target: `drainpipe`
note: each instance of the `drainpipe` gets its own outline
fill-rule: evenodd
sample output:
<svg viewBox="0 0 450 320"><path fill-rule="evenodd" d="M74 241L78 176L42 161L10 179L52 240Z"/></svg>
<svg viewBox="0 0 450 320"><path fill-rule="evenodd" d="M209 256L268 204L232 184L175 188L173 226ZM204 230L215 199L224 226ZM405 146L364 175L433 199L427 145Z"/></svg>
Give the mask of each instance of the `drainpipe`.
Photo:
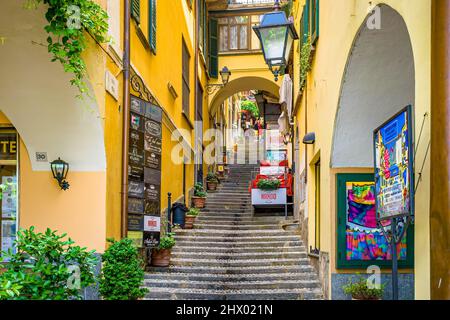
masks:
<svg viewBox="0 0 450 320"><path fill-rule="evenodd" d="M199 48L199 8L200 2L199 0L195 0L195 14L194 25L195 23L194 30L194 70L194 108L194 123L197 119L197 115L198 87L198 70ZM194 165L194 168L197 168L197 172L193 175L198 178L198 171L203 170L203 165L201 160L201 164ZM194 147L195 149L197 139L195 127L194 125ZM196 153L199 150L195 150ZM200 145L200 150L202 147Z"/></svg>
<svg viewBox="0 0 450 320"><path fill-rule="evenodd" d="M431 179L430 202L430 240L431 262L431 299L445 300L450 298L450 276L448 265L450 258L450 252L448 246L450 239L450 148L450 57L450 53L448 49L450 42L450 0L434 0L432 4L432 33L431 38L432 44L431 67Z"/></svg>
<svg viewBox="0 0 450 320"><path fill-rule="evenodd" d="M129 141L128 137L129 125L130 95L130 89L129 85L130 81L130 14L131 16L130 0L124 0L124 29L123 44L124 48L123 59L123 115L122 138L122 175L121 198L121 237L127 237L128 222L127 218L128 210L128 156Z"/></svg>

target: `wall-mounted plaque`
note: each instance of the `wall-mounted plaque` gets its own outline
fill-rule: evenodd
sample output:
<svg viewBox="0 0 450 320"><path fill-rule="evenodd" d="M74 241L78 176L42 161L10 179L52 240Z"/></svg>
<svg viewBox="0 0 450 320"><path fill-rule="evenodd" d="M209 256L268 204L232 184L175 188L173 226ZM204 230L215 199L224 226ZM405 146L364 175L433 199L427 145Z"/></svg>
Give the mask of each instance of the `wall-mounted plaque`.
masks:
<svg viewBox="0 0 450 320"><path fill-rule="evenodd" d="M160 226L161 228L160 221L160 217L156 216L146 216L148 215L144 216L144 231L149 232L160 232Z"/></svg>
<svg viewBox="0 0 450 320"><path fill-rule="evenodd" d="M127 235L128 239L132 240L135 247L140 248L144 247L143 246L143 232L141 231L129 231Z"/></svg>
<svg viewBox="0 0 450 320"><path fill-rule="evenodd" d="M146 214L159 215L160 213L160 185L152 184L145 184L145 210L144 210Z"/></svg>
<svg viewBox="0 0 450 320"><path fill-rule="evenodd" d="M130 113L130 129L140 131L144 131L144 120L143 116L134 113Z"/></svg>
<svg viewBox="0 0 450 320"><path fill-rule="evenodd" d="M145 167L148 167L152 169L159 170L160 172L161 168L161 155L156 153L152 152L145 151Z"/></svg>
<svg viewBox="0 0 450 320"><path fill-rule="evenodd" d="M142 150L144 147L144 133L136 130L131 129L130 131L129 138L129 146L130 150L133 148L137 148L138 150Z"/></svg>
<svg viewBox="0 0 450 320"><path fill-rule="evenodd" d="M162 137L162 129L161 124L152 120L146 120L145 123L145 131L146 133L157 137L160 138Z"/></svg>
<svg viewBox="0 0 450 320"><path fill-rule="evenodd" d="M128 167L128 174L131 179L134 179L139 181L143 181L144 179L144 168L143 166L139 166L133 165L130 164Z"/></svg>
<svg viewBox="0 0 450 320"><path fill-rule="evenodd" d="M158 232L144 232L143 241L144 242L144 246L150 248L158 246L160 239L160 233Z"/></svg>
<svg viewBox="0 0 450 320"><path fill-rule="evenodd" d="M157 170L149 168L144 168L144 180L146 183L159 185L161 181L161 172Z"/></svg>
<svg viewBox="0 0 450 320"><path fill-rule="evenodd" d="M128 212L131 214L143 214L144 212L144 200L142 199L132 198L128 198Z"/></svg>
<svg viewBox="0 0 450 320"><path fill-rule="evenodd" d="M146 117L159 123L163 122L162 121L162 109L159 107L155 105L148 103L146 104L145 115Z"/></svg>
<svg viewBox="0 0 450 320"><path fill-rule="evenodd" d="M162 142L161 138L145 133L145 139L144 148L147 152L148 151L156 153L161 154L162 150Z"/></svg>
<svg viewBox="0 0 450 320"><path fill-rule="evenodd" d="M130 180L129 179L128 194L131 197L140 198L144 198L144 183L142 182Z"/></svg>
<svg viewBox="0 0 450 320"><path fill-rule="evenodd" d="M145 106L145 102L137 97L131 96L131 104L130 109L131 111L141 115L144 115L146 107Z"/></svg>
<svg viewBox="0 0 450 320"><path fill-rule="evenodd" d="M128 230L131 231L141 231L143 230L144 222L144 216L142 215L137 215L129 214L128 217Z"/></svg>
<svg viewBox="0 0 450 320"><path fill-rule="evenodd" d="M139 166L143 166L144 164L144 151L143 149L139 149L135 147L131 147L130 145L129 154L129 164L132 165Z"/></svg>

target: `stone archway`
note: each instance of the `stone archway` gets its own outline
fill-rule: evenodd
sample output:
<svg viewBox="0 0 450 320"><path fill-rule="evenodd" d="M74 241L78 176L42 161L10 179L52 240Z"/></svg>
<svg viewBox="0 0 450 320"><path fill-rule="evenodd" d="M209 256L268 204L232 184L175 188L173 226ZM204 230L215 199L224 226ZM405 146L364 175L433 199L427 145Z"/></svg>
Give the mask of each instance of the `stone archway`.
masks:
<svg viewBox="0 0 450 320"><path fill-rule="evenodd" d="M364 22L356 37L350 53L342 82L341 93L335 121L331 163L331 168L368 168L373 167L372 134L373 130L407 105L414 105L415 99L415 73L413 52L410 37L405 22L399 13L387 5L380 5L382 21L381 29L370 30Z"/></svg>

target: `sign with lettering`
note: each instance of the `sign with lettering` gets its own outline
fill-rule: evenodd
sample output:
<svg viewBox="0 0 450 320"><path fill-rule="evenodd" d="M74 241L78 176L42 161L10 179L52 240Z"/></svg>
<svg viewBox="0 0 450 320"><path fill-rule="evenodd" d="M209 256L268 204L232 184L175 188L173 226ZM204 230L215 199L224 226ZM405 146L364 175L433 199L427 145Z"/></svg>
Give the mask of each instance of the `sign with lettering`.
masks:
<svg viewBox="0 0 450 320"><path fill-rule="evenodd" d="M134 246L138 248L144 247L143 246L143 232L141 231L128 231L127 238L128 236L128 239L132 240Z"/></svg>
<svg viewBox="0 0 450 320"><path fill-rule="evenodd" d="M130 129L139 131L143 132L144 130L144 118L140 115L132 113L130 115Z"/></svg>
<svg viewBox="0 0 450 320"><path fill-rule="evenodd" d="M145 133L156 137L161 138L162 136L162 129L161 124L152 120L146 120L145 123Z"/></svg>
<svg viewBox="0 0 450 320"><path fill-rule="evenodd" d="M148 248L152 248L158 246L160 239L160 232L144 232L143 240L144 244L144 246Z"/></svg>
<svg viewBox="0 0 450 320"><path fill-rule="evenodd" d="M16 160L17 156L17 134L15 133L1 133L0 136L0 160Z"/></svg>
<svg viewBox="0 0 450 320"><path fill-rule="evenodd" d="M153 232L160 232L160 217L156 216L150 216L146 215L145 217L144 215L144 231Z"/></svg>
<svg viewBox="0 0 450 320"><path fill-rule="evenodd" d="M133 198L128 198L128 212L132 214L143 214L144 212L144 201L143 199Z"/></svg>
<svg viewBox="0 0 450 320"><path fill-rule="evenodd" d="M144 148L146 151L153 152L159 154L163 153L162 152L162 142L161 138L151 135L146 133L145 136L144 144Z"/></svg>
<svg viewBox="0 0 450 320"><path fill-rule="evenodd" d="M129 196L137 198L144 198L144 183L142 182L137 181L129 180L128 193Z"/></svg>
<svg viewBox="0 0 450 320"><path fill-rule="evenodd" d="M161 155L156 153L152 152L145 151L145 166L152 169L161 170Z"/></svg>
<svg viewBox="0 0 450 320"><path fill-rule="evenodd" d="M162 109L159 107L155 105L148 103L146 105L145 111L145 115L146 117L159 123L163 122L162 121Z"/></svg>
<svg viewBox="0 0 450 320"><path fill-rule="evenodd" d="M131 104L130 109L131 111L140 115L144 115L145 113L145 101L142 100L134 96L131 96Z"/></svg>
<svg viewBox="0 0 450 320"><path fill-rule="evenodd" d="M280 188L276 190L265 191L267 190L256 189L252 189L251 195L252 197L252 205L282 205L286 204L287 200L286 188Z"/></svg>
<svg viewBox="0 0 450 320"><path fill-rule="evenodd" d="M376 214L378 220L385 220L398 215L412 215L414 203L413 149L412 128L412 110L410 105L374 131L375 184Z"/></svg>
<svg viewBox="0 0 450 320"><path fill-rule="evenodd" d="M128 230L131 231L143 231L144 223L144 216L142 215L129 214L128 217Z"/></svg>

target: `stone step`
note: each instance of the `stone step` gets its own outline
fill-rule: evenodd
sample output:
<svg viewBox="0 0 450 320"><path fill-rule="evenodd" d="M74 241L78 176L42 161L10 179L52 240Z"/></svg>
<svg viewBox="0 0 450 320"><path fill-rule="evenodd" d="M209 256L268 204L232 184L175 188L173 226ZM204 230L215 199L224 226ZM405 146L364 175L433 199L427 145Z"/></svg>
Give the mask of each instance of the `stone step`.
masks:
<svg viewBox="0 0 450 320"><path fill-rule="evenodd" d="M320 288L319 283L314 280L274 280L270 281L266 280L230 281L204 281L182 280L156 279L147 279L143 282L145 286L151 288L176 288L197 289L220 290L241 290L272 289L316 289Z"/></svg>
<svg viewBox="0 0 450 320"><path fill-rule="evenodd" d="M176 230L176 236L181 236L204 237L210 237L212 234L216 237L227 237L234 238L249 237L269 238L280 236L294 236L297 234L293 231L285 231L281 229L254 230L232 230L234 231L219 229L220 230L208 229L192 229L190 230L186 229Z"/></svg>
<svg viewBox="0 0 450 320"><path fill-rule="evenodd" d="M189 259L213 259L222 260L229 259L238 260L261 259L306 259L308 256L306 251L278 252L257 252L237 253L231 250L220 253L214 252L176 252L172 252L172 258Z"/></svg>
<svg viewBox="0 0 450 320"><path fill-rule="evenodd" d="M162 280L164 279L185 281L189 280L194 281L213 281L224 282L237 281L241 282L250 281L301 281L315 279L316 274L312 272L292 273L281 273L253 274L227 274L205 273L187 273L165 272L147 272L145 275L145 279L154 280Z"/></svg>
<svg viewBox="0 0 450 320"><path fill-rule="evenodd" d="M267 266L265 267L284 265L284 266L291 265L295 266L304 265L309 265L309 262L307 258L301 259L278 258L272 259L228 259L220 260L222 259L217 259L175 258L171 258L171 264L175 266L200 266L223 267L240 267L263 266Z"/></svg>
<svg viewBox="0 0 450 320"><path fill-rule="evenodd" d="M172 265L166 268L152 267L148 270L151 272L178 273L191 274L210 274L243 275L270 274L276 273L279 274L306 273L314 273L315 271L311 265L280 265L273 266L226 266L228 267L218 266L213 267L209 266L178 266Z"/></svg>
<svg viewBox="0 0 450 320"><path fill-rule="evenodd" d="M263 224L245 225L241 223L237 223L236 225L230 224L229 222L227 223L222 224L202 223L195 223L194 229L204 229L225 230L267 230L274 229L279 226L277 225L279 224L261 225Z"/></svg>
<svg viewBox="0 0 450 320"><path fill-rule="evenodd" d="M295 221L291 219L286 220L285 217L273 216L265 216L257 217L259 216L245 217L230 217L210 216L206 216L202 213L197 217L196 221L214 221L227 222L232 221L246 223L263 223L267 222L280 223L289 223Z"/></svg>
<svg viewBox="0 0 450 320"><path fill-rule="evenodd" d="M205 253L210 252L218 255L231 252L236 253L259 253L282 252L306 252L306 248L302 244L300 245L296 243L285 245L287 246L271 246L263 247L241 246L236 247L236 246L217 247L211 246L200 246L190 245L186 242L184 246L179 244L172 249L173 254L180 252L199 253Z"/></svg>
<svg viewBox="0 0 450 320"><path fill-rule="evenodd" d="M144 299L153 299L174 300L178 299L183 300L314 300L323 298L319 289L276 289L254 290L213 290L197 289L175 288L152 288Z"/></svg>
<svg viewBox="0 0 450 320"><path fill-rule="evenodd" d="M224 240L222 239L213 241L209 240L205 241L199 241L195 244L192 240L192 238L185 237L183 238L178 238L176 241L176 247L196 246L207 249L210 248L222 248L220 247L229 248L258 248L277 247L281 248L285 247L300 246L304 243L300 240L292 240L270 241L233 241L234 242Z"/></svg>

